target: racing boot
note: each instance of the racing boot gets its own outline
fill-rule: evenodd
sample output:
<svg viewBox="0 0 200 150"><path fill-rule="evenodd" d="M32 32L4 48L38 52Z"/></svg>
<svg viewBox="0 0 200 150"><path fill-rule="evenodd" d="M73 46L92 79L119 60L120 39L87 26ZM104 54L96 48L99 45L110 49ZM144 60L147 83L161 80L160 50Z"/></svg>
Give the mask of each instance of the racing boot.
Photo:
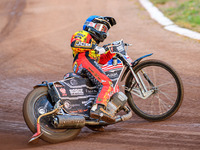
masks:
<svg viewBox="0 0 200 150"><path fill-rule="evenodd" d="M104 108L106 107L100 104L94 104L91 109L90 112L90 117L96 119L100 119L108 123L115 123L115 119L113 115L112 115Z"/></svg>

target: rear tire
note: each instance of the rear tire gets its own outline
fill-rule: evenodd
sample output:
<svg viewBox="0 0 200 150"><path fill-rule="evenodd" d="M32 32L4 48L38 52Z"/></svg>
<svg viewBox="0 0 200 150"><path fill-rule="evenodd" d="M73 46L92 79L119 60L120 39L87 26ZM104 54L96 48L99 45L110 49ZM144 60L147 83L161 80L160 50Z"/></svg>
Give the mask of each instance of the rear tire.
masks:
<svg viewBox="0 0 200 150"><path fill-rule="evenodd" d="M37 118L42 114L53 110L53 107L49 101L49 99L47 91L48 90L47 87L40 87L33 89L26 97L23 106L23 113L24 119L27 125L32 132L34 133L38 130L36 130ZM41 124L41 130L43 133L43 134L40 138L47 142L52 143L57 143L72 140L78 135L81 130L82 129L56 129L51 125L50 121L51 117L48 116L46 117L41 118L40 122Z"/></svg>
<svg viewBox="0 0 200 150"><path fill-rule="evenodd" d="M181 79L175 70L168 64L162 61L153 59L151 60L147 60L140 63L134 68L133 67L134 72L138 75L138 72L147 88L147 90L155 89L154 93L149 97L147 99L143 99L126 90L125 92L128 98L128 103L129 105L136 114L145 119L151 121L159 121L167 119L175 114L178 110L183 100L184 91L183 86ZM139 89L138 88L137 84L134 85L135 81L133 76L131 72L130 72L126 80L125 86L129 89L132 85L135 89ZM143 74L145 72L153 83L155 87L156 88L152 88L152 87L147 81L144 77Z"/></svg>

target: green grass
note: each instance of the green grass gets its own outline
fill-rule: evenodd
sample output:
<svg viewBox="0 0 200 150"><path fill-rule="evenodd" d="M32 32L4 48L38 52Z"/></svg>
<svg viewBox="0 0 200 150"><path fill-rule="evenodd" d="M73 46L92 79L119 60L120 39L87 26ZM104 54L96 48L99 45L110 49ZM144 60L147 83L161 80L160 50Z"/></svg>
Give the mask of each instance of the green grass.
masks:
<svg viewBox="0 0 200 150"><path fill-rule="evenodd" d="M149 0L152 2L169 18L173 21L178 25L182 27L188 28L195 31L200 32L200 0Z"/></svg>
<svg viewBox="0 0 200 150"><path fill-rule="evenodd" d="M171 0L150 0L155 4L164 4L169 1Z"/></svg>

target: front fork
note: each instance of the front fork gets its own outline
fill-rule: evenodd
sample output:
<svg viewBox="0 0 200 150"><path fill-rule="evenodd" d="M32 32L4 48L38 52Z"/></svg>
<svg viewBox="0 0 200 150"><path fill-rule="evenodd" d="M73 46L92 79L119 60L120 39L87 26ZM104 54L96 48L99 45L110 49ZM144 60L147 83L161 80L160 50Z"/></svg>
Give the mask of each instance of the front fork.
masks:
<svg viewBox="0 0 200 150"><path fill-rule="evenodd" d="M152 55L153 54L149 54L144 56L143 56L139 58L131 64L133 65L131 66L129 66L129 68L135 80L134 84L133 82L130 88L126 87L126 90L133 93L135 95L143 99L145 99L149 97L154 91L153 88L152 89L148 91L148 89L147 89L145 84L142 79L141 75L140 75L138 71L137 76L133 69L134 65L135 66L144 58ZM154 86L154 85L146 73L142 70L141 71L141 72L145 79L147 80L151 87L155 87ZM133 87L137 84L139 89Z"/></svg>

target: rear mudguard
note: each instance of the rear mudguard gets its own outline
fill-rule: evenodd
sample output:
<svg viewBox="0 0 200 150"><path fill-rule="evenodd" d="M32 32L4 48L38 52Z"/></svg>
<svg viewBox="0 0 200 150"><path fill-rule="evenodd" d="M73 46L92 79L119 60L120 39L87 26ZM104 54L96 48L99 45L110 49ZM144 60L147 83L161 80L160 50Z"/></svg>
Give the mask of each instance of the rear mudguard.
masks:
<svg viewBox="0 0 200 150"><path fill-rule="evenodd" d="M42 83L34 86L33 88L42 87L48 87L49 90L50 88L53 84L52 82L48 83L50 82L44 81Z"/></svg>
<svg viewBox="0 0 200 150"><path fill-rule="evenodd" d="M131 67L134 68L142 59L150 56L154 54L152 53L150 54L148 54L141 57L137 59L133 62L131 63ZM121 80L122 82L125 78L130 69L129 68L128 66L126 69L127 70L125 70L123 75L122 76Z"/></svg>

